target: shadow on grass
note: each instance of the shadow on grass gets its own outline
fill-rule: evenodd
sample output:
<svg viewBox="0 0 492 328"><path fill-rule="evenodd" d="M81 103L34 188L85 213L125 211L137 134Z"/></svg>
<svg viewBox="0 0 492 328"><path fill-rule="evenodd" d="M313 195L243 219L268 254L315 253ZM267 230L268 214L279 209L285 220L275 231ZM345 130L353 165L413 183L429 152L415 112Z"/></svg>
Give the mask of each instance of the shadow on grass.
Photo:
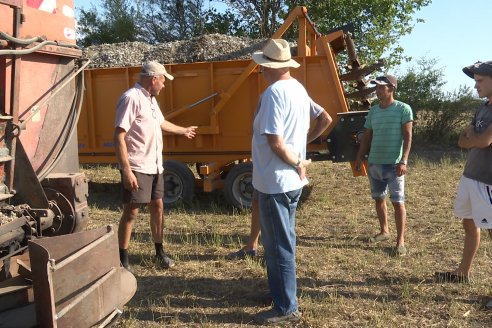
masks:
<svg viewBox="0 0 492 328"><path fill-rule="evenodd" d="M189 202L180 200L171 206L164 206L165 215L174 213L172 211L180 211L188 214L208 212L209 213L228 215L235 212L249 212L251 208L245 208L241 209L235 208L226 201L222 190L216 190L212 192L207 192L197 191L194 198ZM99 182L89 181L89 195L88 200L90 204L100 208L105 208L116 211L120 211L121 207L122 191L120 182ZM309 185L304 188L299 202L298 209L302 208L304 202L308 199L313 187Z"/></svg>
<svg viewBox="0 0 492 328"><path fill-rule="evenodd" d="M197 194L191 203L180 201L176 203L176 205L170 208L165 207L165 214L173 213L171 211L183 211L187 213L200 213L205 211L218 214L230 214L234 209L230 206L228 206L220 191L217 191L209 193L197 193ZM89 196L88 198L89 204L93 205L99 208L107 208L116 211L121 211L122 193L120 182L97 182L89 181ZM145 209L145 204L140 207Z"/></svg>
<svg viewBox="0 0 492 328"><path fill-rule="evenodd" d="M106 182L102 183L89 181L89 190L88 203L98 208L105 208L109 209L113 211L121 211L121 198L122 200L120 183L116 183Z"/></svg>
<svg viewBox="0 0 492 328"><path fill-rule="evenodd" d="M180 245L197 245L204 246L211 245L222 246L226 246L226 247L231 245L231 240L237 241L238 240L245 242L248 240L249 236L250 235L233 233L231 234L224 234L200 232L196 232L188 234L166 233L166 230L164 230L164 237L165 243ZM152 235L148 232L132 232L132 240L136 240L140 242L153 242Z"/></svg>
<svg viewBox="0 0 492 328"><path fill-rule="evenodd" d="M199 213L203 213L203 212L227 215L232 213L235 211L243 211L234 208L230 205L226 201L222 190L214 190L216 191L208 192L196 191L194 198L189 202L184 200L180 200L170 207L164 206L165 214L170 213L172 214L173 211L177 211L184 212L188 214ZM248 211L247 207L244 211Z"/></svg>
<svg viewBox="0 0 492 328"><path fill-rule="evenodd" d="M206 211L221 214L229 214L235 211L244 212L250 211L250 208L237 209L228 203L224 196L223 190L216 190L212 192L197 192L192 202L188 202L180 201L172 208L182 210L188 213L194 213ZM313 185L306 185L303 189L298 205L297 210L301 209L306 201L308 200L313 189Z"/></svg>
<svg viewBox="0 0 492 328"><path fill-rule="evenodd" d="M399 256L395 254L395 245L393 245L393 241L388 241L389 244L375 243L368 242L369 237L365 236L346 237L328 236L321 237L301 236L297 235L297 247L315 248L321 245L328 249L360 250L365 251L374 251L378 250L386 255L386 256L396 258L411 256L417 258L422 256L422 251L417 248L410 247L407 254L403 256Z"/></svg>
<svg viewBox="0 0 492 328"><path fill-rule="evenodd" d="M240 309L244 307L270 306L267 295L268 288L266 279L258 279L252 278L221 280L222 279L173 277L151 276L137 277L138 291L128 305L132 309L130 313L124 313L139 321L151 321L164 324L179 322L190 324L195 323L245 323L252 324L255 316ZM172 308L180 308L186 311L165 312L161 310L167 304L172 304ZM200 308L217 309L217 313L206 313L193 311Z"/></svg>
<svg viewBox="0 0 492 328"><path fill-rule="evenodd" d="M225 279L175 277L155 276L142 276L137 278L139 289L128 305L131 309L131 313L124 314L142 322L149 321L165 324L176 324L176 321L185 324L254 324L254 314L241 310L241 308L268 307L271 303L266 277L261 279L255 278ZM357 282L340 279L329 280L302 278L298 280L298 295L325 302L336 294L336 299L360 299L383 304L390 302L398 302L402 300L401 286L405 284L422 284L422 279L393 276L381 278L372 278ZM369 288L374 287L375 293L354 291L349 289L360 286ZM435 295L432 300L441 303L446 303L450 301L450 297ZM475 304L476 300L452 298L464 304ZM381 287L389 287L391 291L381 295ZM204 314L203 311L196 311L192 309L212 309L211 313ZM165 311L168 305L172 305L173 311ZM427 283L432 284L433 280L429 279Z"/></svg>

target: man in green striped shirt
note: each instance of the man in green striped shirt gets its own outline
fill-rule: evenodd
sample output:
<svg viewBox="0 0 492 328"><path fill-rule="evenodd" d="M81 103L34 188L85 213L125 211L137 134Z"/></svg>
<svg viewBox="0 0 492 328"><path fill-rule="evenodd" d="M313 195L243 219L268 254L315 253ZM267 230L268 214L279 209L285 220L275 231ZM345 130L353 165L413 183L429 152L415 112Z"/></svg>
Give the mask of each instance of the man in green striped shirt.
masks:
<svg viewBox="0 0 492 328"><path fill-rule="evenodd" d="M407 253L404 238L406 219L406 214L404 190L404 178L407 168L407 162L411 146L413 114L409 105L394 99L394 93L397 88L397 79L391 75L383 75L370 82L376 85L376 93L379 103L371 108L367 116L365 124L365 130L356 159L356 168L360 169L361 163L368 151L368 173L372 198L374 199L380 226L380 232L369 240L374 243L390 239L387 215L386 196L389 191L391 201L394 209L397 234L396 245L393 254L401 256Z"/></svg>

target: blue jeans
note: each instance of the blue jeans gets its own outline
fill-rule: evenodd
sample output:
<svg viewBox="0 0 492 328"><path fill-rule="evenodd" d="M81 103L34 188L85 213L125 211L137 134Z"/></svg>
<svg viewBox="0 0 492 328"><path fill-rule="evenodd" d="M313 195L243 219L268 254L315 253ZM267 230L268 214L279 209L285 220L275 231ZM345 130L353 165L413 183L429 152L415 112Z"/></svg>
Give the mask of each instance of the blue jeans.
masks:
<svg viewBox="0 0 492 328"><path fill-rule="evenodd" d="M295 229L295 218L296 208L303 188L289 192L274 194L266 194L258 191L258 197L261 221L261 239L264 247L265 259L267 267L268 282L274 305L274 309L281 315L286 315L296 311L298 309L297 296L296 297L297 289L295 259L296 238Z"/></svg>

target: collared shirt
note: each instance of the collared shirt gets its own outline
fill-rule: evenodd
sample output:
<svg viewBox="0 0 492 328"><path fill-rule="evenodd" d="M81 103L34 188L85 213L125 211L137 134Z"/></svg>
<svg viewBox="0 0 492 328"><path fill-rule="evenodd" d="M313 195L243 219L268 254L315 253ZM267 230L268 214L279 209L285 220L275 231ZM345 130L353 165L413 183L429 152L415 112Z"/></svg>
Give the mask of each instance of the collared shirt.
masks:
<svg viewBox="0 0 492 328"><path fill-rule="evenodd" d="M136 83L133 87L126 91L119 99L116 109L115 128L120 127L126 131L125 142L126 143L130 168L134 171L147 174L163 173L162 157L163 143L161 125L164 121L164 118L156 100L140 84Z"/></svg>

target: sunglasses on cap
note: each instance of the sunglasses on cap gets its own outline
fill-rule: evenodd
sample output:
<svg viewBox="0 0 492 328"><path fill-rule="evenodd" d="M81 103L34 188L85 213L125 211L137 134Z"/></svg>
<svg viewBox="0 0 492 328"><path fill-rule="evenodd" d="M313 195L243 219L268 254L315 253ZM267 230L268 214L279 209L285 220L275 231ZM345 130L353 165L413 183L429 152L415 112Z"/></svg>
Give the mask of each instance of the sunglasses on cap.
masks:
<svg viewBox="0 0 492 328"><path fill-rule="evenodd" d="M388 78L384 76L379 76L381 77L378 77L374 80L383 82L387 83L391 85L393 85L391 81L390 82Z"/></svg>

